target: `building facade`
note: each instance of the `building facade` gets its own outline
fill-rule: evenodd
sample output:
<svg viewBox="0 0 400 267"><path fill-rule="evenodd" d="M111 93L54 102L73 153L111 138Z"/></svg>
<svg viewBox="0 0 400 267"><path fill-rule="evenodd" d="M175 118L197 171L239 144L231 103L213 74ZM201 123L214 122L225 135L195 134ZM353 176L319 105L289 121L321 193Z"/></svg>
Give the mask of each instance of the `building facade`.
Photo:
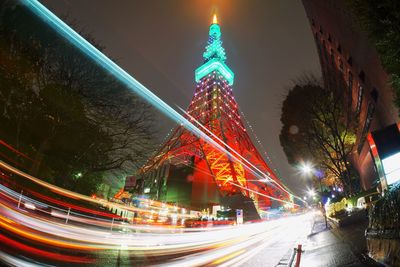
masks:
<svg viewBox="0 0 400 267"><path fill-rule="evenodd" d="M383 68L378 54L372 44L368 41L367 36L359 27L354 17L348 8L344 0L302 0L318 50L325 86L329 85L333 79L340 79L346 85L348 109L357 116L357 140L350 161L359 174L362 190L368 190L378 185L379 177L370 149L367 137L370 132L378 130L399 121L398 111L394 104L393 90L389 83L389 77Z"/></svg>

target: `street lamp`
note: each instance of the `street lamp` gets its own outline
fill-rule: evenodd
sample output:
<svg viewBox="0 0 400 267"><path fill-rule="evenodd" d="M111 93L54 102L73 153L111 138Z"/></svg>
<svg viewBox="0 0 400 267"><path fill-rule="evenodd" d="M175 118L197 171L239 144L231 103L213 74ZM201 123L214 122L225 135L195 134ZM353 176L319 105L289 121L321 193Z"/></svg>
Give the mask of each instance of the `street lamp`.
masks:
<svg viewBox="0 0 400 267"><path fill-rule="evenodd" d="M303 163L301 166L301 170L304 174L308 174L307 175L312 173L313 171L313 169L310 163Z"/></svg>

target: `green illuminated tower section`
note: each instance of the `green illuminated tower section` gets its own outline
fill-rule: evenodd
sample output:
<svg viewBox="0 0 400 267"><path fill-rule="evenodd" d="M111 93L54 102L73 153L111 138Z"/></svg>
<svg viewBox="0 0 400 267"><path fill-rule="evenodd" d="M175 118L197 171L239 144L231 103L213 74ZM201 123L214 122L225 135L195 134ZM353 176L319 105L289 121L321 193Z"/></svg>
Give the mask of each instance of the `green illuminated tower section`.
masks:
<svg viewBox="0 0 400 267"><path fill-rule="evenodd" d="M226 57L225 50L222 45L221 34L220 26L219 26L216 15L214 15L213 23L210 26L208 43L206 47L206 50L203 54L204 64L197 68L195 72L195 79L198 83L201 79L214 71L218 71L227 81L229 85L233 85L234 79L234 74L230 68L225 64Z"/></svg>

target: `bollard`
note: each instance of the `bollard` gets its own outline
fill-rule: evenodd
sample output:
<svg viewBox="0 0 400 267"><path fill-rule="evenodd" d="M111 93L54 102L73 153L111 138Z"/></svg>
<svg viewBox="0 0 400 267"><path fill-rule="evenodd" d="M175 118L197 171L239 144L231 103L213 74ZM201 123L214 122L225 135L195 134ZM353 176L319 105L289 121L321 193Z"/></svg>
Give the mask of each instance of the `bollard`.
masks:
<svg viewBox="0 0 400 267"><path fill-rule="evenodd" d="M299 267L300 266L301 256L302 252L304 252L302 249L302 245L300 244L299 243L297 249L295 249L297 253L296 262L295 267Z"/></svg>

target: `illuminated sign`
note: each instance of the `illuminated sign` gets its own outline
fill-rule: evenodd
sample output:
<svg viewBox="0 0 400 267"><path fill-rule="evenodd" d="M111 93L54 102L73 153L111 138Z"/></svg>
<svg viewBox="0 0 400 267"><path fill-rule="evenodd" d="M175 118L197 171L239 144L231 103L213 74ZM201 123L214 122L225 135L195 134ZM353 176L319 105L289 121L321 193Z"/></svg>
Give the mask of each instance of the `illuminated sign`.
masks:
<svg viewBox="0 0 400 267"><path fill-rule="evenodd" d="M381 129L372 132L368 135L367 139L369 143L370 147L370 151L375 163L375 166L380 180L382 191L383 192L388 189L388 186L395 183L400 180L400 134L399 127L397 124L393 124Z"/></svg>
<svg viewBox="0 0 400 267"><path fill-rule="evenodd" d="M386 158L382 159L382 163L386 178L387 184L390 185L400 180L400 152Z"/></svg>

